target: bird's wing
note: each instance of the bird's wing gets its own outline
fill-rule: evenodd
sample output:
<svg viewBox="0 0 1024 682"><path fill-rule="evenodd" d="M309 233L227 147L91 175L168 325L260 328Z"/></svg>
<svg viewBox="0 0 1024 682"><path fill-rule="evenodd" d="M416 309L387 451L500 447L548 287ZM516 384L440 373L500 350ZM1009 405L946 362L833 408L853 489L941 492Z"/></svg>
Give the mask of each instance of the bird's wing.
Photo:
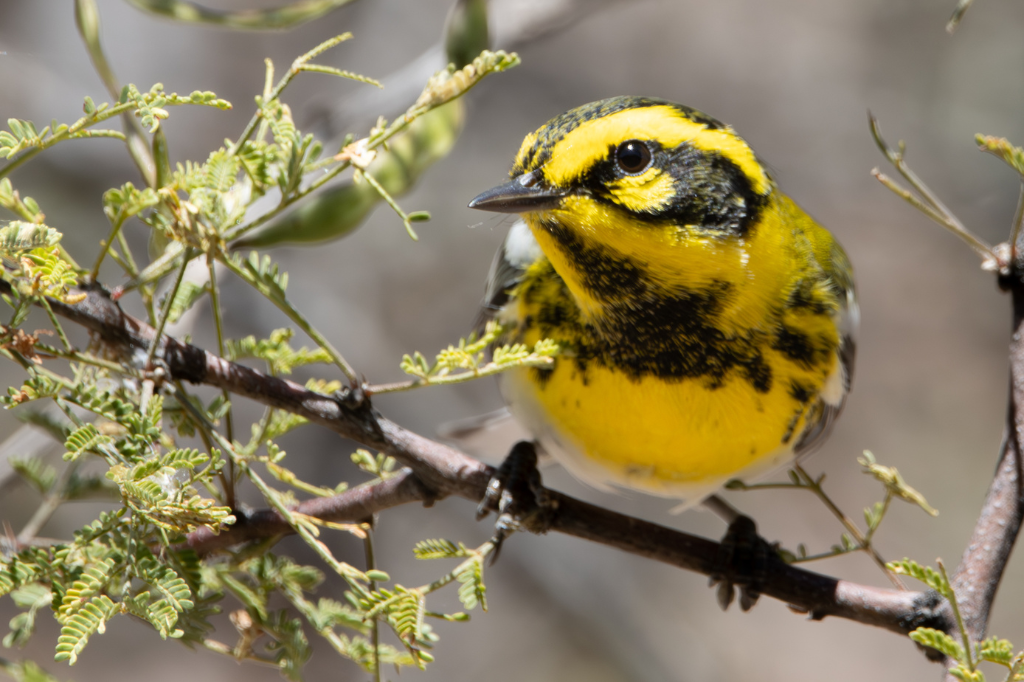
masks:
<svg viewBox="0 0 1024 682"><path fill-rule="evenodd" d="M519 283L529 265L543 256L543 252L523 219L517 219L513 224L505 240L495 256L488 277L480 312L476 321L475 328L482 329L485 323L494 318L508 302L511 290Z"/></svg>
<svg viewBox="0 0 1024 682"><path fill-rule="evenodd" d="M820 396L816 414L812 414L808 419L807 426L794 446L794 453L798 458L805 456L814 450L826 440L835 422L843 408L851 385L855 362L856 344L856 335L859 324L859 309L852 281L848 276L844 281L837 282L841 292L839 308L836 314L836 322L840 337L840 342L837 350L838 362L833 374L826 382Z"/></svg>

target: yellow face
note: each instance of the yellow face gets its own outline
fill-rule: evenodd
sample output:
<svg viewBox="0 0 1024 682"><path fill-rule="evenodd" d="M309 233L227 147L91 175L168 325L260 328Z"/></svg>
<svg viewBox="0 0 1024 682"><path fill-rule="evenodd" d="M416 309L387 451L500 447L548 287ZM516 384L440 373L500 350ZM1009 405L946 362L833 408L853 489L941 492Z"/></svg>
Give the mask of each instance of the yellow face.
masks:
<svg viewBox="0 0 1024 682"><path fill-rule="evenodd" d="M634 273L641 272L645 288L670 294L683 289L706 288L742 275L751 257L750 232L771 213L774 185L748 145L728 126L686 107L657 100L622 97L585 105L556 118L525 138L514 163L511 182L495 191L506 202L497 209L523 213L540 245L570 289L587 318L599 315L609 302L638 295ZM771 249L770 240L760 245Z"/></svg>

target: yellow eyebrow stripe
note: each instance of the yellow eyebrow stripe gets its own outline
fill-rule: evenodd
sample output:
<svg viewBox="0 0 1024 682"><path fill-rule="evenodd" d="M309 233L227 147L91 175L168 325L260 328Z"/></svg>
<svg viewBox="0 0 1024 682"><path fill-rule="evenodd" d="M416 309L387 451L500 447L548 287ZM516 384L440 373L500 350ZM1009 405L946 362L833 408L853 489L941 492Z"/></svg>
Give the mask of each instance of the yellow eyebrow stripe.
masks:
<svg viewBox="0 0 1024 682"><path fill-rule="evenodd" d="M654 140L668 149L686 142L703 151L716 153L736 164L749 179L756 194L766 194L769 189L768 177L749 146L729 127L722 129L709 129L702 123L694 122L672 106L651 106L628 109L582 123L555 144L551 151L550 160L542 167L546 179L556 186L568 186L577 181L583 172L607 156L609 148L629 139Z"/></svg>

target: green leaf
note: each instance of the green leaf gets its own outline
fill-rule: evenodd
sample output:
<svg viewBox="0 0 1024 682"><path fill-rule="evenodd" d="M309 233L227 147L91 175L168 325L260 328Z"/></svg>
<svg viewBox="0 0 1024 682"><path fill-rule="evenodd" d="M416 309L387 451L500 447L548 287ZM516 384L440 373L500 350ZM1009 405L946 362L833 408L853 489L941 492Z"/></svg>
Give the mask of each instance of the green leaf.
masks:
<svg viewBox="0 0 1024 682"><path fill-rule="evenodd" d="M11 221L0 229L0 252L9 257L16 257L25 252L41 248L51 248L57 245L62 238L62 234L58 231L45 225L20 221Z"/></svg>
<svg viewBox="0 0 1024 682"><path fill-rule="evenodd" d="M895 573L910 576L924 583L947 599L955 598L951 587L942 574L929 567L923 567L915 561L905 558L904 560L889 562L886 567Z"/></svg>
<svg viewBox="0 0 1024 682"><path fill-rule="evenodd" d="M992 154L1000 158L1020 174L1024 176L1024 149L1013 145L1005 138L976 134L975 139L981 150Z"/></svg>
<svg viewBox="0 0 1024 682"><path fill-rule="evenodd" d="M985 682L985 675L979 670L972 671L963 664L960 664L948 670L950 675L956 678L962 682Z"/></svg>
<svg viewBox="0 0 1024 682"><path fill-rule="evenodd" d="M456 544L450 541L443 539L427 539L417 543L414 548L414 554L417 559L429 559L460 558L469 556L472 553L461 543Z"/></svg>
<svg viewBox="0 0 1024 682"><path fill-rule="evenodd" d="M331 363L331 358L327 352L319 348L313 350L303 347L298 350L293 349L288 342L294 335L294 329L282 328L273 331L268 339L257 340L254 336L248 336L238 341L226 340L225 353L228 359L234 361L245 358L257 358L267 362L273 374L290 374L294 368L317 363Z"/></svg>
<svg viewBox="0 0 1024 682"><path fill-rule="evenodd" d="M55 468L44 463L40 457L23 458L16 458L12 456L9 461L12 469L16 472L41 494L45 494L49 492L56 478L57 473Z"/></svg>
<svg viewBox="0 0 1024 682"><path fill-rule="evenodd" d="M172 324L178 321L184 313L190 309L209 289L207 284L198 284L185 280L183 280L178 288L172 301L168 314L167 322ZM161 300L161 309L164 303Z"/></svg>
<svg viewBox="0 0 1024 682"><path fill-rule="evenodd" d="M0 670L2 670L12 677L15 682L58 682L57 678L50 675L31 660L27 660L15 663L7 662L0 659Z"/></svg>
<svg viewBox="0 0 1024 682"><path fill-rule="evenodd" d="M25 645L34 632L36 614L41 609L47 609L51 606L52 596L51 592L45 585L34 583L25 586L15 591L11 595L12 599L17 606L28 610L16 615L10 622L10 632L3 638L3 645L8 648L20 647Z"/></svg>
<svg viewBox="0 0 1024 682"><path fill-rule="evenodd" d="M981 659L1008 667L1012 664L1013 657L1014 653L1012 644L1008 640L991 637L980 643L978 655Z"/></svg>
<svg viewBox="0 0 1024 682"><path fill-rule="evenodd" d="M486 594L486 587L483 581L483 560L478 556L475 560L467 562L454 574L460 584L458 594L460 601L466 610L471 610L479 604L483 611L487 611Z"/></svg>
<svg viewBox="0 0 1024 682"><path fill-rule="evenodd" d="M68 461L74 461L87 451L95 453L100 446L112 443L113 439L108 436L100 434L93 424L86 424L71 432L64 444L66 451L63 458Z"/></svg>
<svg viewBox="0 0 1024 682"><path fill-rule="evenodd" d="M946 633L936 629L920 627L909 633L909 637L914 641L921 645L930 647L953 659L961 663L965 661L965 653L962 645Z"/></svg>
<svg viewBox="0 0 1024 682"><path fill-rule="evenodd" d="M930 506L922 494L906 483L896 468L884 466L877 463L871 451L864 450L864 457L857 459L867 473L883 484L894 496L916 505L931 516L937 516L939 512Z"/></svg>
<svg viewBox="0 0 1024 682"><path fill-rule="evenodd" d="M64 621L56 649L55 660L60 661L67 660L70 665L74 665L93 633L104 633L106 621L118 613L120 607L105 595L100 595L92 598L85 605Z"/></svg>

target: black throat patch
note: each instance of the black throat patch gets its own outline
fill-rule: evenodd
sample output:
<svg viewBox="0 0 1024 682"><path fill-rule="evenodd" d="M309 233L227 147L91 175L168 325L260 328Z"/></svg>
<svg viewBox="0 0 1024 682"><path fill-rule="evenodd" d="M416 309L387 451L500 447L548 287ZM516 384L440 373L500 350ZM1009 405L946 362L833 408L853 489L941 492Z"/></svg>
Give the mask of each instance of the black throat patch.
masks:
<svg viewBox="0 0 1024 682"><path fill-rule="evenodd" d="M528 323L538 326L542 336L553 338L570 346L569 352L585 379L586 366L593 361L622 371L634 381L649 376L677 380L703 378L711 388L719 388L730 373L737 373L761 393L767 393L772 387L772 372L759 350L766 345L764 331L750 330L740 336L728 335L719 328L718 319L732 297L732 285L724 281L715 281L701 289L667 292L656 287L643 265L602 245L586 244L570 229L552 221L544 226L558 243L588 293L603 303L603 315L595 321L584 322L571 293L552 267L545 277L557 278L561 286L557 301L551 300L549 288L543 300L536 300L529 281L520 293L527 304L538 303L541 310Z"/></svg>

